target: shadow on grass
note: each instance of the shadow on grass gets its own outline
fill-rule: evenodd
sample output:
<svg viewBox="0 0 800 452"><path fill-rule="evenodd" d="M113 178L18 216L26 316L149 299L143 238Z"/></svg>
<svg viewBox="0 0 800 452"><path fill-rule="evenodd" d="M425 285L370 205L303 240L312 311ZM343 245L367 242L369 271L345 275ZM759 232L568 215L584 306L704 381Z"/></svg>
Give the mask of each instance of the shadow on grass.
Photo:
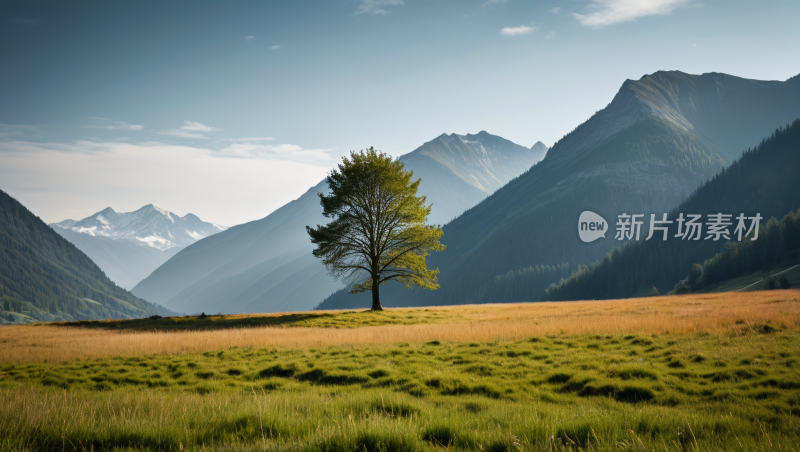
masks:
<svg viewBox="0 0 800 452"><path fill-rule="evenodd" d="M384 311L378 312L366 310L331 313L298 313L278 315L249 316L235 315L206 315L174 317L165 317L155 316L141 319L99 320L49 323L49 325L114 330L165 331L198 330L212 330L232 328L263 327L345 328L353 328L394 324L405 325L439 322L448 318L444 313L421 311L408 311L398 312Z"/></svg>

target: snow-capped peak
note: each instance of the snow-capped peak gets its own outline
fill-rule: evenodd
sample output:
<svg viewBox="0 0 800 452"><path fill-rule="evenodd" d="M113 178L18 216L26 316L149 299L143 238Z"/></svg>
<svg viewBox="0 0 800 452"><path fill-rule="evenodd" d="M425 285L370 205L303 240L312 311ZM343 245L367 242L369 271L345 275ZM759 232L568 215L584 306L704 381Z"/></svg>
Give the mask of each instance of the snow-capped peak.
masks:
<svg viewBox="0 0 800 452"><path fill-rule="evenodd" d="M140 245L164 250L179 246L184 247L196 241L226 229L222 226L202 221L197 216L190 214L181 217L167 210L149 204L133 212L118 213L109 207L91 216L79 221L67 220L57 223L51 224L51 226L93 236L103 236L118 240L128 240Z"/></svg>

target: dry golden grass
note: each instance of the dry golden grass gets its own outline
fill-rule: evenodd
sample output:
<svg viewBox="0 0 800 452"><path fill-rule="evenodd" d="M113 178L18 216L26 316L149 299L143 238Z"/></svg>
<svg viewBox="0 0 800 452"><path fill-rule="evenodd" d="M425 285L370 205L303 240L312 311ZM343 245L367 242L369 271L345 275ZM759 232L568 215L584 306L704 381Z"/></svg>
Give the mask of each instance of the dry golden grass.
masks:
<svg viewBox="0 0 800 452"><path fill-rule="evenodd" d="M800 328L800 290L778 290L744 293L733 292L645 298L621 300L453 306L428 308L432 311L454 312L450 322L413 325L387 325L348 329L324 328L289 328L265 327L203 331L153 332L114 331L46 325L31 325L0 328L0 362L53 362L121 355L172 354L217 350L234 346L251 346L284 349L408 342L425 342L435 340L459 342L508 341L544 334L607 334L611 333L640 334L684 334L702 331L712 333L759 324L783 325L789 328Z"/></svg>

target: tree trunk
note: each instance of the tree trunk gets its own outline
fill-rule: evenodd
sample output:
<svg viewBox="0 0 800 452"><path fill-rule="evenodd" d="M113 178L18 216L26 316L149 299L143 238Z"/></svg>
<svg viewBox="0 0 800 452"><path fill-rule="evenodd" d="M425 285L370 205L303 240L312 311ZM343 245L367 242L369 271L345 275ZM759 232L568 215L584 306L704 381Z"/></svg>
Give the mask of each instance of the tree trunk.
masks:
<svg viewBox="0 0 800 452"><path fill-rule="evenodd" d="M380 284L376 282L373 282L372 287L372 311L382 311L383 309L381 305L380 300L379 290Z"/></svg>

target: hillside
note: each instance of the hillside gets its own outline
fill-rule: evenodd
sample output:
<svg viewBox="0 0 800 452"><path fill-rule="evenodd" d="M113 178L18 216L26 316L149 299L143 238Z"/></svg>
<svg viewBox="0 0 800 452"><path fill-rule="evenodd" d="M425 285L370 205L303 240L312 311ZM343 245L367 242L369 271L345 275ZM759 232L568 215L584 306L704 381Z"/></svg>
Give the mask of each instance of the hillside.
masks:
<svg viewBox="0 0 800 452"><path fill-rule="evenodd" d="M82 319L133 318L155 315L171 315L170 311L137 298L114 284L89 257L59 235L17 201L4 192L0 191L0 294L0 315L3 323L29 323L35 321L70 320Z"/></svg>
<svg viewBox="0 0 800 452"><path fill-rule="evenodd" d="M92 259L111 280L121 287L129 290L153 271L182 249L184 247L174 247L166 250L162 250L148 246L144 246L133 241L125 239L118 239L102 236L93 236L66 229L54 227L55 231Z"/></svg>
<svg viewBox="0 0 800 452"><path fill-rule="evenodd" d="M600 258L611 249L615 241L607 239L585 244L579 240L574 226L581 211L591 210L610 220L622 213L660 214L671 210L733 159L778 127L800 117L800 77L783 82L755 81L717 73L694 75L673 71L647 75L636 81L626 80L609 105L554 144L541 162L444 227L446 251L429 257L429 266L440 269L440 289L434 292L387 287L381 294L385 306L443 305L482 302L511 301L503 298L484 298L485 288L498 276L533 266L588 263ZM339 291L319 305L322 310L367 306L367 299Z"/></svg>
<svg viewBox="0 0 800 452"><path fill-rule="evenodd" d="M269 312L310 309L322 298L341 287L340 283L331 280L325 268L311 253L313 248L305 231L305 225L325 224L317 193L326 191L324 180L298 198L260 220L237 226L193 244L177 254L131 290L137 296L185 312L231 313L244 312ZM424 144L414 151L401 157L407 168L414 172L414 178L421 178L419 193L427 196L427 202L433 205L429 223L445 223L490 195L494 190L541 159L548 149L540 143L529 149L483 131L473 135L442 135Z"/></svg>
<svg viewBox="0 0 800 452"><path fill-rule="evenodd" d="M723 275L736 276L748 271L767 270L780 263L779 257L797 246L796 229L789 228L789 238L778 232L770 236L769 229L779 227L776 220L770 217L781 218L800 206L800 120L795 120L789 127L780 129L754 149L749 151L702 187L670 213L669 218L674 221L680 213L729 213L735 216L742 213L749 217L761 214L763 232L755 242L747 245L748 239L739 244L752 255L747 259L744 252L740 255L735 270L723 265L713 265L722 275L707 273L701 285L722 281ZM727 246L728 250L724 252L725 260L738 259L729 254L740 247L728 245L723 241L684 241L671 236L671 240L634 242L622 248L614 250L599 261L579 269L569 278L559 285L548 288L542 297L543 300L607 299L631 297L655 286L660 293L668 292L685 276L693 263L702 263ZM673 223L672 235L677 231L677 225Z"/></svg>
<svg viewBox="0 0 800 452"><path fill-rule="evenodd" d="M757 240L752 240L753 236L749 236L741 242L726 242L721 251L701 265L693 263L686 278L677 284L671 293L681 293L733 290L763 290L786 289L797 286L800 282L795 280L795 276L800 276L800 209L789 213L780 222L773 217L760 229Z"/></svg>

